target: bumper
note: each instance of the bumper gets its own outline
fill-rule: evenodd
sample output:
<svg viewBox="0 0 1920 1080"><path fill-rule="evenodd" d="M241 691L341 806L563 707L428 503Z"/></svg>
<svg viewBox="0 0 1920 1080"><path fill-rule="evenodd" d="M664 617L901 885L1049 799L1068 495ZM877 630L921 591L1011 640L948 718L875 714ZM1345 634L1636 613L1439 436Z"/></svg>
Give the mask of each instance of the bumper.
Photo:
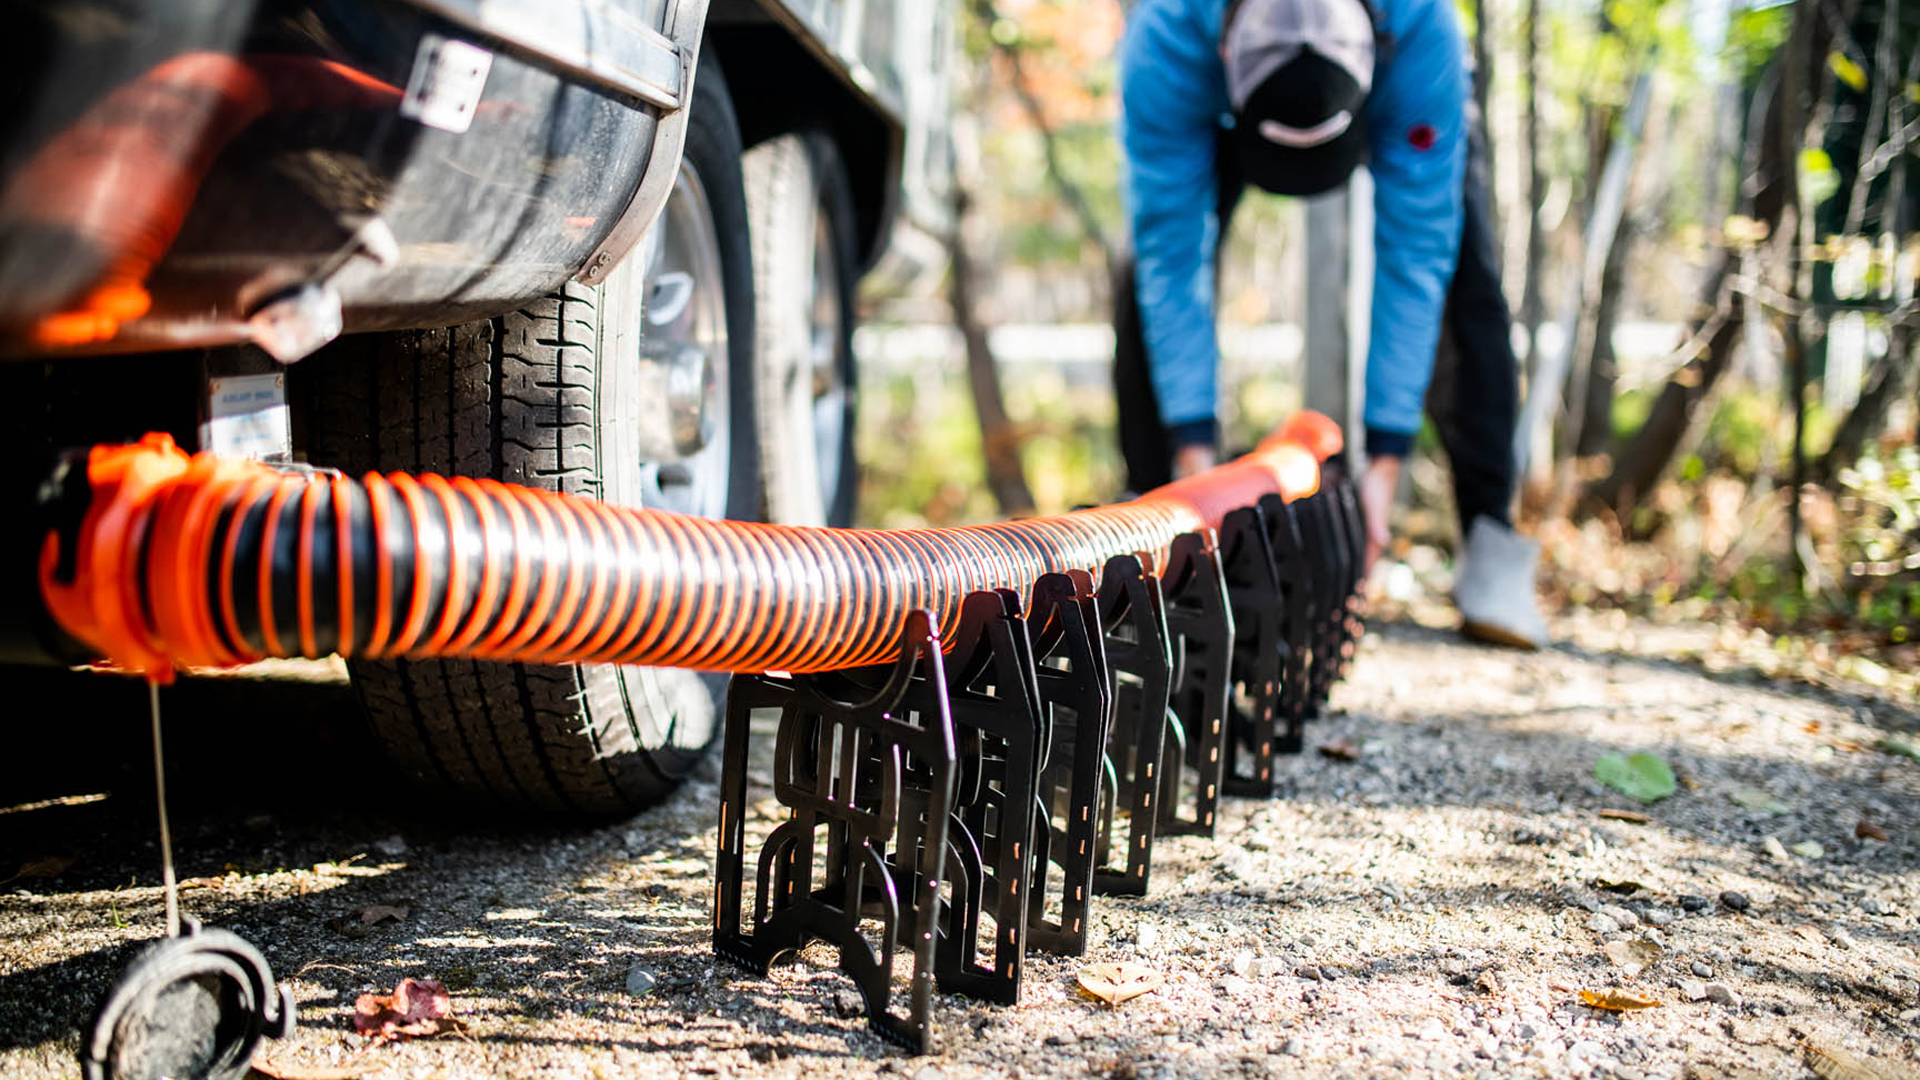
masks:
<svg viewBox="0 0 1920 1080"><path fill-rule="evenodd" d="M656 155L677 160L678 145L665 138L685 88L703 3L648 0L468 4L453 0L149 0L131 16L80 18L80 5L37 6L9 38L19 94L7 111L19 121L0 144L0 356L125 352L261 340L259 313L281 298L320 288L348 331L445 324L501 312L597 264L608 269L651 215L635 198ZM624 35L625 53L586 42L587 32ZM644 21L673 25L684 31L677 42ZM569 18L601 20L568 36ZM523 15L537 9L553 33Z"/></svg>

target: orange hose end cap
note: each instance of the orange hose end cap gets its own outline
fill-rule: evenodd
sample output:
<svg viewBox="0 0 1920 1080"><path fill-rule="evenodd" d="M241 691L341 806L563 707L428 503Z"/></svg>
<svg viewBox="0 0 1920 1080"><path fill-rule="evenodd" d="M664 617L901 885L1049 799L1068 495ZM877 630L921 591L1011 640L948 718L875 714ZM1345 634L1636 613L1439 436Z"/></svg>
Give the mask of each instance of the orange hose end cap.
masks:
<svg viewBox="0 0 1920 1080"><path fill-rule="evenodd" d="M1290 417L1277 434L1270 440L1292 443L1305 448L1318 461L1325 461L1341 453L1344 448L1344 436L1340 425L1330 417L1312 410L1303 410Z"/></svg>
<svg viewBox="0 0 1920 1080"><path fill-rule="evenodd" d="M1311 496L1320 489L1320 462L1308 448L1289 442L1264 450L1265 463L1272 470L1284 500L1291 502Z"/></svg>
<svg viewBox="0 0 1920 1080"><path fill-rule="evenodd" d="M165 434L154 433L131 445L95 447L88 455L87 478L92 493L72 552L70 580L60 580L56 572L62 562L61 535L53 531L43 539L38 569L42 597L49 613L65 632L94 649L115 666L163 683L171 681L174 666L149 630L139 592L139 561L154 502L188 466L188 456Z"/></svg>

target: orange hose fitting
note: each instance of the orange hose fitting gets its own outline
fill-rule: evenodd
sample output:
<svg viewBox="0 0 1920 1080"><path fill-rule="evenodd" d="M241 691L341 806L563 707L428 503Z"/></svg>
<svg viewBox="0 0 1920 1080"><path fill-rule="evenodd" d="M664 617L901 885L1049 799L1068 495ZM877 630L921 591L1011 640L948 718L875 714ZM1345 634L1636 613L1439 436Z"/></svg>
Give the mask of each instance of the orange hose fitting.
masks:
<svg viewBox="0 0 1920 1080"><path fill-rule="evenodd" d="M1129 502L1056 516L958 528L885 531L807 528L696 518L467 478L372 474L359 481L183 452L164 435L90 451L86 473L89 501L78 530L45 536L39 566L42 596L57 624L114 664L164 680L178 667L230 667L270 657L468 657L539 662L612 662L739 672L814 672L887 663L910 611L930 610L950 640L966 594L989 589L1029 590L1045 573L1098 573L1114 555L1139 554L1161 567L1176 536L1218 527L1226 514L1272 493L1294 501L1318 490L1320 461L1339 451L1339 428L1324 418L1302 413L1252 453Z"/></svg>

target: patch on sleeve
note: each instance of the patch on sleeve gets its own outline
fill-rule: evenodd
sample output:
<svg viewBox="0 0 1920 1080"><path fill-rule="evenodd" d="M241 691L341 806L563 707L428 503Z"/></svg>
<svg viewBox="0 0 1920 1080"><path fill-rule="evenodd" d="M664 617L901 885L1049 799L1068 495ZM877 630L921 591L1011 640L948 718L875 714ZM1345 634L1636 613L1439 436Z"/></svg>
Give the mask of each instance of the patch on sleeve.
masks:
<svg viewBox="0 0 1920 1080"><path fill-rule="evenodd" d="M1422 151L1430 150L1435 144L1437 140L1437 134L1435 128L1431 125L1422 123L1412 126L1407 133L1408 142L1416 149Z"/></svg>

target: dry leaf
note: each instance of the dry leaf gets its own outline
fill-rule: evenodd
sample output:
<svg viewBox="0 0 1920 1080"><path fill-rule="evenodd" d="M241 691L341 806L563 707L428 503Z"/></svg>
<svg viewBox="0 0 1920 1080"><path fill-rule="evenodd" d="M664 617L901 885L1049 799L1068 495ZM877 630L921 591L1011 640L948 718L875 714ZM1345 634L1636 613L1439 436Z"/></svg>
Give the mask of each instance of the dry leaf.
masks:
<svg viewBox="0 0 1920 1080"><path fill-rule="evenodd" d="M1645 967L1661 957L1665 951L1658 945L1647 940L1612 941L1606 944L1604 951L1611 961L1620 968L1627 978L1636 978Z"/></svg>
<svg viewBox="0 0 1920 1080"><path fill-rule="evenodd" d="M1593 883L1595 887L1599 889L1624 895L1630 895L1645 888L1643 884L1637 881L1621 879L1596 878Z"/></svg>
<svg viewBox="0 0 1920 1080"><path fill-rule="evenodd" d="M257 1076L272 1080L359 1080L371 1067L364 1064L351 1063L337 1066L318 1066L310 1067L272 1062L263 1053L256 1056L251 1063L250 1080Z"/></svg>
<svg viewBox="0 0 1920 1080"><path fill-rule="evenodd" d="M1891 837L1887 830L1877 824L1863 818L1855 825L1854 833L1857 839L1870 839L1885 842L1890 841Z"/></svg>
<svg viewBox="0 0 1920 1080"><path fill-rule="evenodd" d="M1597 811L1597 816L1603 819L1615 820L1638 824L1647 824L1653 820L1650 816L1636 811L1616 808L1604 808Z"/></svg>
<svg viewBox="0 0 1920 1080"><path fill-rule="evenodd" d="M401 921L407 918L411 909L406 905L392 905L372 904L358 910L358 917L362 925L371 926L386 921Z"/></svg>
<svg viewBox="0 0 1920 1080"><path fill-rule="evenodd" d="M1338 739L1318 745L1318 751L1322 756L1332 760L1349 762L1357 760L1361 755L1360 749L1348 739Z"/></svg>
<svg viewBox="0 0 1920 1080"><path fill-rule="evenodd" d="M57 877L77 862L76 858L64 856L38 856L25 861L15 873L14 879L49 879Z"/></svg>
<svg viewBox="0 0 1920 1080"><path fill-rule="evenodd" d="M461 1024L453 1018L450 995L438 980L405 978L400 981L391 995L363 994L356 1000L353 1021L356 1032L383 1040L429 1037L460 1030Z"/></svg>
<svg viewBox="0 0 1920 1080"><path fill-rule="evenodd" d="M1604 993L1587 990L1579 991L1579 997L1583 1004L1598 1009L1609 1011L1631 1011L1657 1007L1661 1005L1659 1001L1630 994L1615 988Z"/></svg>
<svg viewBox="0 0 1920 1080"><path fill-rule="evenodd" d="M1911 1077L1910 1073L1858 1057L1836 1047L1819 1045L1810 1042L1803 1044L1810 1069L1824 1080L1893 1080L1900 1077Z"/></svg>
<svg viewBox="0 0 1920 1080"><path fill-rule="evenodd" d="M1125 962L1113 962L1093 965L1079 972L1078 983L1083 993L1113 1006L1154 991L1165 982L1160 973L1142 965Z"/></svg>

